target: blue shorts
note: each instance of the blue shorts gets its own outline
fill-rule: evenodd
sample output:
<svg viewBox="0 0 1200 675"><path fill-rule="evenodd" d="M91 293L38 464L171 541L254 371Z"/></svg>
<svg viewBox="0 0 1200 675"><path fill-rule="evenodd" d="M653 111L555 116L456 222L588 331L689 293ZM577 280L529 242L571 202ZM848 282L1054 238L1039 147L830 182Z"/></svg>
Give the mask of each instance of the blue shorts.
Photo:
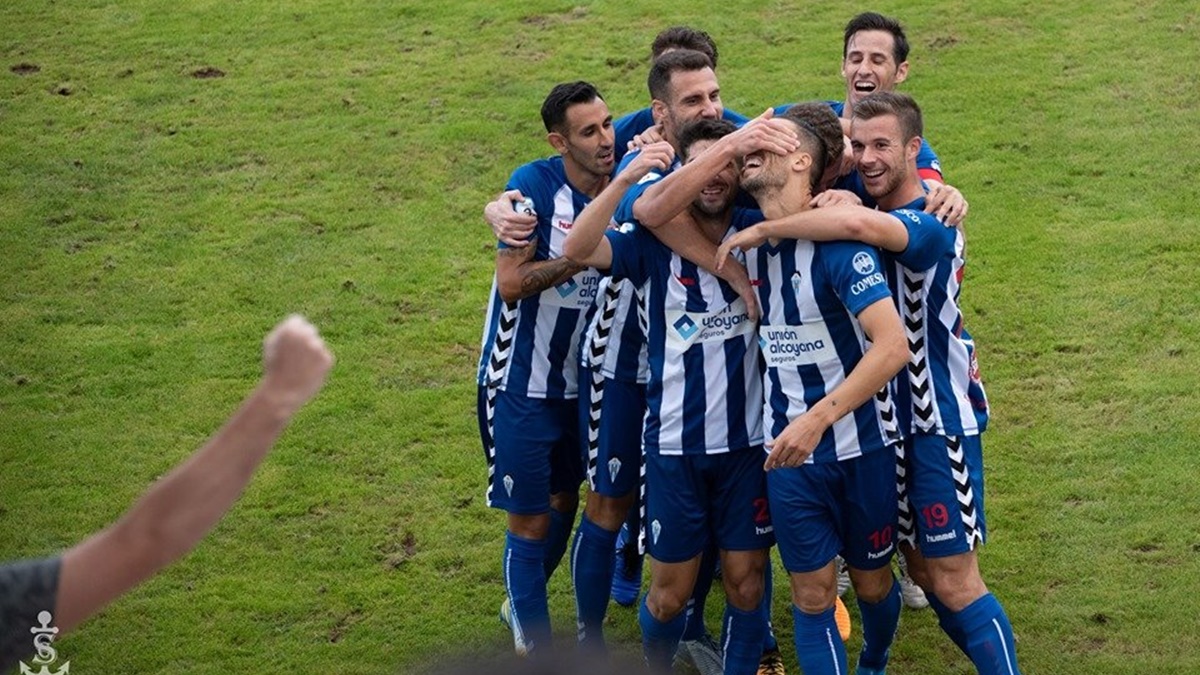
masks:
<svg viewBox="0 0 1200 675"><path fill-rule="evenodd" d="M515 514L532 515L547 513L550 508L550 495L565 492L577 492L583 478L583 468L579 452L577 402L573 399L541 399L509 394L503 391L480 387L477 403L482 438L488 463L487 505Z"/></svg>
<svg viewBox="0 0 1200 675"><path fill-rule="evenodd" d="M925 557L945 557L969 552L986 540L984 509L982 446L980 435L950 436L917 434L905 441L900 460L905 469L899 495L900 523L900 540L919 549Z"/></svg>
<svg viewBox="0 0 1200 675"><path fill-rule="evenodd" d="M701 554L712 540L721 551L748 551L768 549L774 542L773 526L766 496L764 465L765 453L760 445L745 449L712 455L665 456L657 454L646 454L646 505L645 528L648 552L654 559L667 563L677 563L687 561Z"/></svg>
<svg viewBox="0 0 1200 675"><path fill-rule="evenodd" d="M596 493L609 497L624 497L638 487L641 458L642 429L646 410L645 385L606 378L593 369L581 369L579 410L583 460L585 464L589 488Z"/></svg>
<svg viewBox="0 0 1200 675"><path fill-rule="evenodd" d="M822 568L840 554L850 567L862 570L878 569L888 564L895 550L897 503L896 454L890 446L855 458L836 462L808 463L797 467L771 470L767 479L771 510L775 517L777 539L785 568L792 573L811 572Z"/></svg>

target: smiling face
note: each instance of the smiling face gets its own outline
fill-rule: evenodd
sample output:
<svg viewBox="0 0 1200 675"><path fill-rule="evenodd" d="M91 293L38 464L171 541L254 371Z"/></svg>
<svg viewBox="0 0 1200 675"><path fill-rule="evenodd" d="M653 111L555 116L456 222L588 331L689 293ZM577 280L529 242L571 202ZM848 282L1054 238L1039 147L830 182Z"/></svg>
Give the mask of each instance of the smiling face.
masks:
<svg viewBox="0 0 1200 675"><path fill-rule="evenodd" d="M741 161L740 179L741 187L753 196L758 198L773 190L780 190L786 186L787 181L786 158L776 154L763 151L756 151L743 157Z"/></svg>
<svg viewBox="0 0 1200 675"><path fill-rule="evenodd" d="M862 30L852 35L847 43L842 68L842 74L846 82L846 100L851 108L866 95L879 91L891 91L907 78L908 62L897 63L895 56L895 38L890 32L883 30Z"/></svg>
<svg viewBox="0 0 1200 675"><path fill-rule="evenodd" d="M595 177L610 176L614 165L614 132L611 114L604 100L597 98L589 102L573 104L567 110L563 131L550 132L550 142L563 157L583 171Z"/></svg>
<svg viewBox="0 0 1200 675"><path fill-rule="evenodd" d="M723 114L723 104L720 97L720 89L715 73L711 68L706 67L698 70L681 70L671 73L668 99L664 101L655 100L652 105L655 115L655 119L663 124L664 138L675 146L678 132L686 123L701 119L720 119Z"/></svg>
<svg viewBox="0 0 1200 675"><path fill-rule="evenodd" d="M710 179L692 204L695 209L708 216L719 216L728 212L732 208L739 185L737 167L731 162ZM687 150L687 162L689 163L715 143L715 140L703 139L691 143Z"/></svg>
<svg viewBox="0 0 1200 675"><path fill-rule="evenodd" d="M867 193L885 208L893 208L894 196L901 193L915 173L915 158L920 146L920 136L905 140L898 116L889 114L866 119L853 118L851 132L851 142L857 167Z"/></svg>

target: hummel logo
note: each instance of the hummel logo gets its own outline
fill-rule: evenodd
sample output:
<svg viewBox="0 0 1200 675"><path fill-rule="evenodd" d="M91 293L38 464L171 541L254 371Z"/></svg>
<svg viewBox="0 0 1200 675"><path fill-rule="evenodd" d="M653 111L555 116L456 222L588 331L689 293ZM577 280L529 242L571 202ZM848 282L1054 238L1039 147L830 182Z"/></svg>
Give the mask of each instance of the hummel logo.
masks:
<svg viewBox="0 0 1200 675"><path fill-rule="evenodd" d="M509 497L511 497L514 484L514 481L511 475L505 475L503 479L503 484Z"/></svg>

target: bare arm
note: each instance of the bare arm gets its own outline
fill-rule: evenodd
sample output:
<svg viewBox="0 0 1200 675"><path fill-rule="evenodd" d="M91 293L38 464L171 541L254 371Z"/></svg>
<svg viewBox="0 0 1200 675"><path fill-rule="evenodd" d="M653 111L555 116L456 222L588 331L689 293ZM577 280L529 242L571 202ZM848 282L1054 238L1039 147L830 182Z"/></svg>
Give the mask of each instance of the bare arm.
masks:
<svg viewBox="0 0 1200 675"><path fill-rule="evenodd" d="M322 387L333 358L310 323L295 315L278 325L264 340L265 377L224 426L199 450L150 488L119 521L68 550L63 556L54 618L62 630L71 629L128 590L190 551L214 526L238 498L254 472L294 414Z"/></svg>
<svg viewBox="0 0 1200 675"><path fill-rule="evenodd" d="M536 246L528 246L523 248L501 248L497 250L496 259L497 288L501 297L505 302L514 302L539 293L566 280L586 267L575 263L564 257L538 261L533 260L536 253Z"/></svg>
<svg viewBox="0 0 1200 675"><path fill-rule="evenodd" d="M898 253L906 250L909 240L908 231L900 220L886 212L859 206L832 206L818 209L810 209L778 219L765 221L738 233L728 239L718 248L717 268L723 267L733 248L745 250L759 246L769 239L804 239L814 241L850 240L864 242L885 250Z"/></svg>
<svg viewBox="0 0 1200 675"><path fill-rule="evenodd" d="M882 298L860 312L858 318L865 333L872 343L860 361L841 383L807 411L792 421L776 438L764 466L766 470L798 466L808 458L827 429L839 419L867 402L889 382L908 362L909 354L898 312L890 298Z"/></svg>
<svg viewBox="0 0 1200 675"><path fill-rule="evenodd" d="M634 205L633 212L639 223L653 230L669 222L695 199L710 180L732 162L751 152L761 150L785 155L793 151L798 145L795 128L790 122L771 119L772 111L768 111L736 131L720 139L702 153L696 156L662 180L647 188Z"/></svg>
<svg viewBox="0 0 1200 675"><path fill-rule="evenodd" d="M524 199L524 195L518 190L510 190L500 194L496 199L484 206L484 219L491 227L496 238L508 246L515 248L522 248L528 246L530 242L529 238L536 226L536 216L518 212L513 207L513 202Z"/></svg>

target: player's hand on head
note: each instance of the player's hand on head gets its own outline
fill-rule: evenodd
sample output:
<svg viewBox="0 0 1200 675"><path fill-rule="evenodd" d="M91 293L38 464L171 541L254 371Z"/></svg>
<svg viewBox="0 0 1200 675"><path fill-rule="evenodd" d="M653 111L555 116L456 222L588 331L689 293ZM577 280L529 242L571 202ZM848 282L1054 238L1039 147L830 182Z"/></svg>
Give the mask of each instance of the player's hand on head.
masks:
<svg viewBox="0 0 1200 675"><path fill-rule="evenodd" d="M961 225L967 214L970 205L958 189L947 184L933 183L926 197L925 212L933 215L948 227L956 227Z"/></svg>
<svg viewBox="0 0 1200 675"><path fill-rule="evenodd" d="M774 118L773 109L767 109L764 113L748 122L728 137L733 144L735 156L742 157L753 152L762 151L783 155L790 154L800 146L795 126L786 120Z"/></svg>
<svg viewBox="0 0 1200 675"><path fill-rule="evenodd" d="M537 221L536 216L518 212L514 208L514 202L519 202L526 197L518 190L510 190L500 194L496 199L486 205L484 209L484 217L492 229L494 236L505 245L516 248L527 246L536 227Z"/></svg>
<svg viewBox="0 0 1200 675"><path fill-rule="evenodd" d="M627 144L627 150L631 151L664 140L663 130L661 125L656 124L632 138Z"/></svg>
<svg viewBox="0 0 1200 675"><path fill-rule="evenodd" d="M854 193L850 191L837 189L830 189L822 192L815 196L810 202L810 206L817 208L836 206L861 206L863 201Z"/></svg>
<svg viewBox="0 0 1200 675"><path fill-rule="evenodd" d="M300 315L291 315L280 323L264 338L263 349L264 371L263 388L273 402L289 413L299 409L320 390L333 363L333 357L313 325Z"/></svg>

